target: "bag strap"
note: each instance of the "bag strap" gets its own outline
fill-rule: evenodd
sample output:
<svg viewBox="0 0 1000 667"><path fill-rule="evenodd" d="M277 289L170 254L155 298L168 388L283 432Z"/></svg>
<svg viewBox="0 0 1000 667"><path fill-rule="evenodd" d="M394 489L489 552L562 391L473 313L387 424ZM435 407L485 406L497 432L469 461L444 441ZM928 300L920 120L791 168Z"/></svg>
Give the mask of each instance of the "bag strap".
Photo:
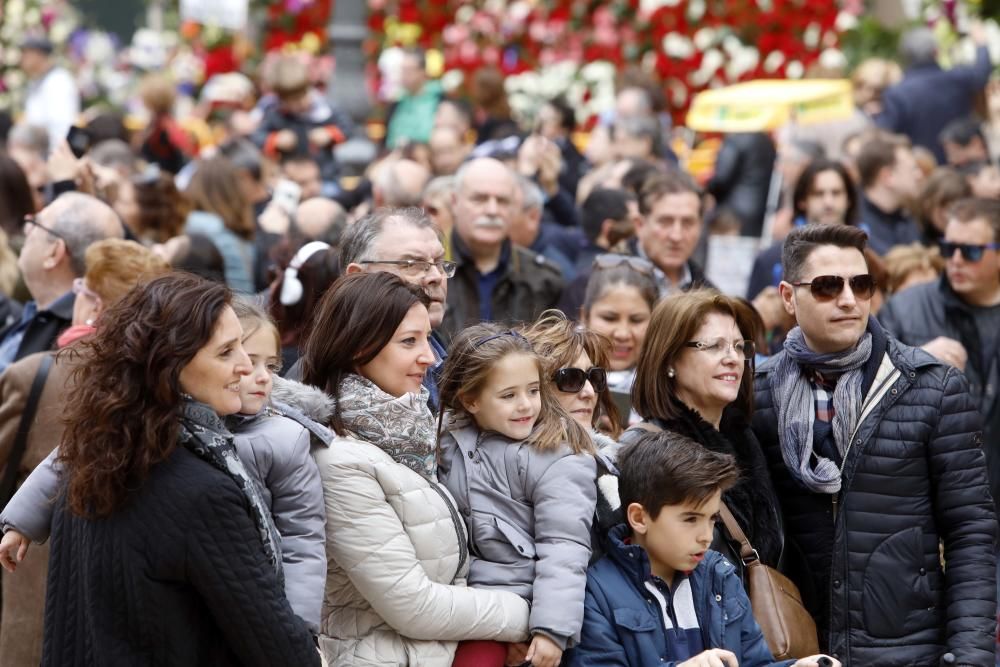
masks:
<svg viewBox="0 0 1000 667"><path fill-rule="evenodd" d="M727 531L733 539L740 543L740 555L745 566L755 561L760 561L760 557L758 552L753 547L731 512L724 502L720 506L720 511L719 513Z"/></svg>
<svg viewBox="0 0 1000 667"><path fill-rule="evenodd" d="M53 362L53 354L44 354L39 367L32 382L27 399L18 427L13 445L0 486L0 507L5 507L14 494L20 465L27 447L27 440L37 409L40 396L45 385Z"/></svg>

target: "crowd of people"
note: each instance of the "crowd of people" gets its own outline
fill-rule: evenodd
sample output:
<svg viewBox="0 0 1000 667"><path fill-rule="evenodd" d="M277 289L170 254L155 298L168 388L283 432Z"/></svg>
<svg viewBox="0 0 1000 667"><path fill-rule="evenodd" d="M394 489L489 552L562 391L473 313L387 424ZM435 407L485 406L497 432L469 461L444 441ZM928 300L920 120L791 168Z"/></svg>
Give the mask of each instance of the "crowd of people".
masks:
<svg viewBox="0 0 1000 667"><path fill-rule="evenodd" d="M31 37L21 45L23 70L33 81L27 108L5 127L0 162L0 560L0 663L6 665L405 665L424 667L969 665L996 664L1000 409L1000 179L988 125L974 113L992 93L990 58L978 25L976 63L942 70L930 31L915 29L901 42L903 66L871 61L854 72L857 110L842 122L725 136L712 177L699 185L674 155L661 94L641 80L627 81L581 151L574 142L575 111L559 98L547 101L530 129L512 119L497 77L478 76L475 103L444 95L417 49L403 57L403 97L388 111L384 151L355 178L337 149L361 131L316 88L302 59L286 55L255 82L234 80L204 107L208 141L198 144L175 117L171 82L151 74L137 91L150 116L145 130L129 131L119 113L77 113L70 76L53 61L51 44ZM815 629L801 632L802 654L785 655L750 575L763 564L791 580ZM745 294L723 294L706 274L706 247L716 235L761 238Z"/></svg>

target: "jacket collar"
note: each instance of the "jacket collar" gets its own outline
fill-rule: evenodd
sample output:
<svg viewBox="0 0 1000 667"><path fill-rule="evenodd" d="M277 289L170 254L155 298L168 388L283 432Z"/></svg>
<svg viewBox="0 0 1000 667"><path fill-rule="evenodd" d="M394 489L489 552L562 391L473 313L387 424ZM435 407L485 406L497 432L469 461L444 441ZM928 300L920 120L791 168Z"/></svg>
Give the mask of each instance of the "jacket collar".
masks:
<svg viewBox="0 0 1000 667"><path fill-rule="evenodd" d="M616 526L609 531L608 538L610 545L608 555L633 584L641 590L652 577L651 568L648 555L641 546L624 542L631 534L631 528L625 523ZM704 590L707 584L713 590L719 589L726 576L735 571L735 566L727 561L720 553L710 550L706 554L704 561L688 574L695 591Z"/></svg>
<svg viewBox="0 0 1000 667"><path fill-rule="evenodd" d="M469 265L478 272L475 266L471 252L458 233L452 233L451 238L452 250L453 258L460 266ZM500 258L498 265L495 271L502 271L510 262L512 251L512 244L508 238L502 243Z"/></svg>

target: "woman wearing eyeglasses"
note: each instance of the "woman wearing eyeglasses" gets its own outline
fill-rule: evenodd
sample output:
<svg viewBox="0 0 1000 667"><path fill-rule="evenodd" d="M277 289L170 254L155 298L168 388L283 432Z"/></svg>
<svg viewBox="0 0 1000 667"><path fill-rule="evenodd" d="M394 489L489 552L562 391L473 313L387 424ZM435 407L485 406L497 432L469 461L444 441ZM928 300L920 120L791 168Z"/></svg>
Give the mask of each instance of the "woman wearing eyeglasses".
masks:
<svg viewBox="0 0 1000 667"><path fill-rule="evenodd" d="M708 449L735 456L741 471L740 481L723 495L723 499L765 564L776 566L782 549L782 533L778 503L760 445L749 427L753 399L754 319L748 305L712 290L703 289L669 296L654 309L637 366L636 380L632 392L634 408L651 426L688 436ZM711 548L726 554L739 568L739 550L719 522ZM620 445L631 444L646 431L634 426L621 436Z"/></svg>
<svg viewBox="0 0 1000 667"><path fill-rule="evenodd" d="M652 311L659 297L653 264L645 259L609 253L595 257L581 312L581 321L591 330L608 338L612 343L608 366L608 383L611 391L624 398L631 392L637 361L646 333ZM638 415L633 414L629 419L629 424L638 421ZM622 406L627 407L629 402L623 399Z"/></svg>

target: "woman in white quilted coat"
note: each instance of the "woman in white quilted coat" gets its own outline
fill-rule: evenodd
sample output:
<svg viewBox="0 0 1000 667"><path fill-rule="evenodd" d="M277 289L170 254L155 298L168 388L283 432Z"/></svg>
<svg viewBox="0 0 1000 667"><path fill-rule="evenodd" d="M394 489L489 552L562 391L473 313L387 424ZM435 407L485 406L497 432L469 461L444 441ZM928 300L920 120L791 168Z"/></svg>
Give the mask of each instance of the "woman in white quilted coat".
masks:
<svg viewBox="0 0 1000 667"><path fill-rule="evenodd" d="M435 424L421 380L435 359L429 344L428 298L421 290L388 273L350 274L337 282L320 302L303 355L303 380L326 391L336 402L330 426L338 435L330 447L314 452L325 490L328 571L319 645L330 667L392 666L451 667L458 640L488 639L506 642L524 641L528 635L528 605L519 595L465 587L469 556L464 524L453 499L436 481Z"/></svg>

